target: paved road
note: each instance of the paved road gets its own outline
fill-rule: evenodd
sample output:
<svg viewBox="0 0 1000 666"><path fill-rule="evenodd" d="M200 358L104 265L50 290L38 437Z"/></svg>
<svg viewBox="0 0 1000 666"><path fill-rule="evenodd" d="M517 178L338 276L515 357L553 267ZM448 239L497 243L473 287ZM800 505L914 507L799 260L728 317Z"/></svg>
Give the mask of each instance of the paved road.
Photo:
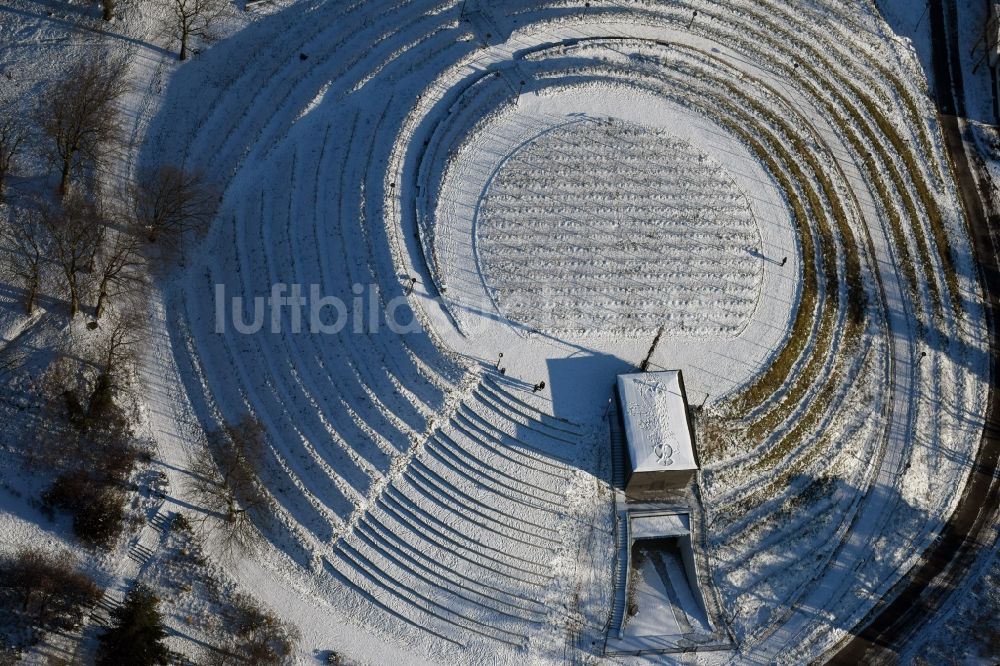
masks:
<svg viewBox="0 0 1000 666"><path fill-rule="evenodd" d="M992 545L995 536L996 512L1000 504L1000 479L997 474L1000 455L1000 399L991 381L984 432L972 473L957 508L943 529L940 540L925 553L921 561L887 597L893 599L877 608L867 622L829 661L836 664L876 663L893 659L899 648L935 614L981 553L981 547ZM930 0L930 16L932 23L933 65L940 120L971 229L974 250L981 269L990 338L990 377L997 378L1000 365L1000 260L997 255L998 241L980 195L968 156L976 150L964 119L965 109L956 30L954 0Z"/></svg>

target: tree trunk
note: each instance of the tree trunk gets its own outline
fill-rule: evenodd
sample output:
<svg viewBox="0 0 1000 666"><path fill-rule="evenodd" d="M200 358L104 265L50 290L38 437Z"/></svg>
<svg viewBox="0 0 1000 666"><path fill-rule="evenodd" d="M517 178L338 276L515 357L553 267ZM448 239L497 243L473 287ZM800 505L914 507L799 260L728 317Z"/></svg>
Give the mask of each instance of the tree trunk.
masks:
<svg viewBox="0 0 1000 666"><path fill-rule="evenodd" d="M34 275L30 280L25 300L25 304L26 314L30 316L34 311L37 298L37 294L39 286L39 279L37 275Z"/></svg>
<svg viewBox="0 0 1000 666"><path fill-rule="evenodd" d="M108 280L105 276L101 282L99 293L95 308L95 318L100 319L104 311L106 302L108 295L107 290Z"/></svg>
<svg viewBox="0 0 1000 666"><path fill-rule="evenodd" d="M179 56L179 60L186 60L187 56L187 47L188 35L187 31L182 29L181 36L181 44Z"/></svg>
<svg viewBox="0 0 1000 666"><path fill-rule="evenodd" d="M114 0L101 0L102 10L102 19L107 22L112 20L113 14Z"/></svg>
<svg viewBox="0 0 1000 666"><path fill-rule="evenodd" d="M45 595L43 598L37 613L36 612L36 616L42 623L46 622L49 618L48 608L51 599L51 595Z"/></svg>
<svg viewBox="0 0 1000 666"><path fill-rule="evenodd" d="M79 303L76 280L75 281L75 276L69 280L70 298L70 314L71 318L74 318L78 312L79 308Z"/></svg>
<svg viewBox="0 0 1000 666"><path fill-rule="evenodd" d="M63 196L67 195L69 182L72 156L70 155L63 160L59 189L59 195Z"/></svg>

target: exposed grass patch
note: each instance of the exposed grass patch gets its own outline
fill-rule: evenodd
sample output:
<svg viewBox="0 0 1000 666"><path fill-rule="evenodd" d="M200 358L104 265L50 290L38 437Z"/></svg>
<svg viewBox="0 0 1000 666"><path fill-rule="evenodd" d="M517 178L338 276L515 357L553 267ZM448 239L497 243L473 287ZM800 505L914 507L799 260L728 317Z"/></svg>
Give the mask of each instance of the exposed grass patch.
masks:
<svg viewBox="0 0 1000 666"><path fill-rule="evenodd" d="M912 149L869 96L856 85L839 74L824 53L813 44L807 43L766 16L746 10L762 28L754 41L740 37L745 34L746 26L737 24L721 13L709 14L711 18L729 26L741 48L751 53L761 53L760 44L766 44L771 52L761 54L771 61L775 52L783 54L798 64L798 68L780 65L786 76L807 87L811 95L822 103L843 134L851 138L852 146L865 163L869 178L875 183L893 226L893 239L903 253L907 255L906 245L902 245L902 222L884 185L880 180L882 171L875 168L866 148L858 143L849 130L850 124L835 108L823 99L814 85L802 76L803 71L809 72L816 82L831 79L844 87L862 104L880 133L885 137L903 162L928 220L936 251L944 268L944 278L954 309L961 311L959 285L946 229L938 207ZM903 201L922 263L929 272L931 267L928 243L920 224L920 217L899 172L883 144L865 119L835 86L825 86L827 90L850 115L857 128L868 138ZM894 77L886 75L884 68L880 68L904 103L910 116L920 129L921 144L930 159L933 154L929 141L923 133L917 110L911 98L901 89ZM941 314L943 299L934 280L928 280L929 287L936 311ZM915 289L915 271L908 256L902 258L908 279ZM816 67L809 63L816 63L828 76L818 76ZM712 25L711 20L700 25Z"/></svg>
<svg viewBox="0 0 1000 666"><path fill-rule="evenodd" d="M861 272L860 248L848 221L847 215L832 183L810 148L801 137L786 131L784 138L792 147L786 150L783 139L758 127L758 132L768 137L768 146L763 145L738 124L724 118L719 121L741 137L781 184L798 220L803 221L810 219L792 183L778 166L778 162L786 165L794 180L805 193L812 218L819 221L821 255L825 266L834 268L825 271L826 293L839 296L835 244L822 200L828 202L838 233L845 243L844 268L847 296L847 322L843 339L857 342L864 327L866 302ZM768 370L731 402L725 414L724 420L737 420L747 411L772 398L788 380L807 342L812 322L810 315L816 298L817 276L811 262L806 261L802 302L786 346L781 350ZM834 299L828 298L823 301L820 324L813 353L781 401L761 416L744 431L744 438L751 441L762 440L788 417L819 377L826 362L832 341L837 309ZM722 83L727 91L726 99L740 99L741 106L723 103L732 117L741 117L743 109L750 108L774 127L787 126L758 102L746 96L732 84ZM734 430L733 424L714 424L708 427L716 436L706 458L714 458L722 453L723 432ZM813 240L809 225L800 223L804 256L813 256ZM828 408L827 402L816 399L802 420L811 421L820 417ZM770 455L779 459L794 447L794 440L784 438L780 445L769 450ZM823 198L807 184L812 182L793 156L798 155L808 164L811 175L819 183ZM762 85L769 95L781 98L777 91ZM823 390L833 391L829 383ZM847 361L840 359L838 368Z"/></svg>
<svg viewBox="0 0 1000 666"><path fill-rule="evenodd" d="M802 42L779 25L760 15L756 15L759 20L782 39L810 57L797 59L800 69L785 67L784 72L806 86L817 100L821 100L844 134L851 134L846 130L849 125L833 106L825 102L813 84L801 75L802 71L808 72L815 81L823 81L813 62L850 92L853 97L860 102L878 130L888 141L905 166L922 207L927 216L936 251L944 268L944 279L956 311L961 311L957 278L949 240L939 209L912 149L877 105L874 100L853 82L839 75L836 68L823 53L813 45ZM867 138L884 165L906 208L922 263L929 271L932 265L927 240L919 223L920 218L910 192L889 153L863 116L836 87L831 86L827 89ZM928 139L924 136L918 114L912 100L882 68L883 76L894 83L894 89L906 106L912 121L921 129L922 145L929 160L933 154ZM935 307L939 309L943 300L934 281L930 279L929 284ZM886 198L883 187L879 192L889 210L892 199ZM782 45L772 38L767 43L776 49L782 50ZM855 145L855 149L861 157L866 157L868 151ZM869 176L879 177L881 171L869 167ZM898 216L893 209L894 224L902 226Z"/></svg>
<svg viewBox="0 0 1000 666"><path fill-rule="evenodd" d="M787 132L786 137L794 150L788 151L779 140L772 139L770 148L777 153L800 185L811 182L792 155L801 155L809 165L813 175L820 184L824 199L829 203L837 229L845 244L845 279L847 286L848 327L845 336L857 337L864 319L865 297L861 276L860 253L856 240L847 222L847 216L832 184L819 163L801 137ZM773 365L731 405L744 411L761 403L780 388L790 373L792 365ZM803 186L813 215L819 221L821 249L824 266L836 268L836 254L835 245L822 201L815 189ZM815 381L825 361L825 354L814 353L780 404L790 410ZM776 408L764 414L747 431L747 439L754 440L763 437L786 417L786 409ZM832 299L827 299L824 305L823 320L817 335L816 348L826 350L831 343L836 312ZM756 112L772 123L782 127L781 122L754 100L745 98L744 103L752 106ZM827 294L840 294L836 271L828 269L825 273ZM730 84L726 84L734 95L739 94ZM803 215L802 210L796 210L796 216ZM769 94L777 95L776 91L768 89ZM796 334L793 326L792 337Z"/></svg>
<svg viewBox="0 0 1000 666"><path fill-rule="evenodd" d="M735 513L754 510L766 501L778 495L782 489L786 488L795 476L801 474L821 456L831 450L835 443L831 437L824 434L811 446L779 473L746 496L724 505L720 508L736 505ZM825 408L834 397L826 386L813 404L823 405L824 409L812 410L768 452L757 466L766 469L774 469L777 464L788 457L788 451L796 444L817 431L819 421L829 411ZM863 374L868 371L874 360L869 353L858 374ZM747 470L743 469L738 472L744 475Z"/></svg>
<svg viewBox="0 0 1000 666"><path fill-rule="evenodd" d="M920 261L928 275L933 265L927 240L920 224L920 216L912 197L890 155L873 131L869 128L862 115L836 90L831 89L831 93L848 113L849 118L845 118L834 105L823 99L811 83L803 80L803 84L820 100L844 136L848 138L857 154L862 158L869 176L877 187L885 209L889 214L894 240L904 253L906 247L902 220L882 179L882 174L886 172L903 203L917 247ZM894 144L895 149L909 169L912 180L933 228L936 222L941 225L935 202L924 199L930 196L909 151ZM891 126L866 98L861 98L862 103L873 114L881 132L892 142L894 136L897 141L901 141ZM927 283L935 309L940 313L942 306L941 294L934 280L930 279ZM916 288L915 270L911 263L906 267L912 287ZM857 136L858 130L869 140L870 152ZM951 266L950 253L946 262L942 256L945 266ZM807 70L817 73L808 66L803 66ZM877 154L879 164L873 157ZM944 247L947 255L947 242Z"/></svg>

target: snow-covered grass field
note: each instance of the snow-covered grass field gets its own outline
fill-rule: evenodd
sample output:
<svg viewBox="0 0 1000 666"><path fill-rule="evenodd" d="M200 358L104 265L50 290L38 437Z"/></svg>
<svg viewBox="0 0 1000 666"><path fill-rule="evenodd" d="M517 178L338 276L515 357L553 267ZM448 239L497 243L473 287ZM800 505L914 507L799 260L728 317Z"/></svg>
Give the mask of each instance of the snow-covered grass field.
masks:
<svg viewBox="0 0 1000 666"><path fill-rule="evenodd" d="M136 503L149 522L109 555L85 555L103 583L120 590L146 579L163 594L174 649L190 655L221 626L190 617L218 613L207 589L241 590L299 629L298 663L312 663L329 649L360 663L576 663L599 659L611 608L615 545L606 418L614 378L650 356L651 368L683 368L703 462L697 510L699 570L714 601L710 620L735 636L735 651L683 656L689 662L803 663L823 657L916 561L954 507L981 434L988 371L984 314L968 235L918 51L866 4L815 0L793 7L779 0L594 1L306 0L228 15L218 40L178 67L162 38L155 7L122 5L120 21L105 27L92 15L73 28L31 0L12 0L0 13L0 35L12 46L0 62L18 83L11 95L28 105L36 87L100 31L132 59L133 91L125 103L130 135L108 180L171 160L212 174L224 192L214 226L157 285L150 302L151 334L140 372L142 429L168 490ZM233 560L207 535L204 550L219 584L177 579L148 564L176 558L178 537L154 526L178 512L196 521L201 511L185 490L190 460L211 432L250 413L262 422L268 435L260 469L271 508L259 549ZM252 335L236 324L253 320L253 303L280 282L345 302L352 324L332 334L301 327L288 306ZM65 526L47 524L24 497L38 490L9 463L1 523L5 551L32 541L74 547ZM27 330L41 343L74 329L49 312L28 323L13 313L14 296L4 291L3 339L11 346ZM243 301L232 319L219 288Z"/></svg>
<svg viewBox="0 0 1000 666"><path fill-rule="evenodd" d="M610 333L654 333L663 325L669 333L699 336L738 333L756 307L763 261L760 236L748 201L720 167L676 137L617 122L582 121L554 129L537 138L506 161L485 192L475 224L476 255L488 288L504 317L547 332ZM630 229L626 238L619 229Z"/></svg>

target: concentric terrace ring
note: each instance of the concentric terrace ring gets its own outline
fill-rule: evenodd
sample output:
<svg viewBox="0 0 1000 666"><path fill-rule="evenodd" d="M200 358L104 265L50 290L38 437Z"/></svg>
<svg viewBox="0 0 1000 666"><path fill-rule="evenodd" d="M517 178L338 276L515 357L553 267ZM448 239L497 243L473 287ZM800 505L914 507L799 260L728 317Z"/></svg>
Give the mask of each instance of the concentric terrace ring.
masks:
<svg viewBox="0 0 1000 666"><path fill-rule="evenodd" d="M256 560L261 571L278 573L306 599L384 642L455 663L546 661L579 612L594 635L571 640L574 649L600 639L610 605L615 537L594 478L604 475L603 405L566 415L529 386L493 372L497 349L506 350L512 374L544 366L551 339L602 362L639 363L655 330L665 330L658 359L684 367L692 398L705 405L696 422L702 457L699 558L713 621L742 645L739 656L793 662L816 657L852 627L907 569L948 513L981 424L985 359L982 311L965 228L930 103L918 90L911 56L879 34L886 26L863 8L791 8L778 0L674 3L381 1L354 3L313 0L291 6L205 53L213 68L182 68L150 133L150 146L186 146L179 160L217 175L226 187L221 216L166 299L174 354L195 418L206 429L253 412L270 435L264 483L274 502L273 520L261 525L270 549ZM381 311L391 304L413 326L289 335L287 310L278 333L214 329L218 284L249 306L277 283L317 285L320 293ZM690 252L683 271L656 264L644 278L622 253L591 279L584 275L616 239L587 213L587 201L541 185L547 175L588 186L583 156L628 172L643 196L607 215L653 235L628 247L651 266L656 245ZM623 133L563 137L531 176L495 170L518 144L573 121L633 126L667 146L683 141L712 168L689 169L691 196L683 202L685 180L662 176L679 164L651 148L657 168L629 161ZM555 319L531 320L542 289L517 280L516 263L547 256L566 298L553 298ZM640 209L659 219L694 201L733 213L729 227L711 216L688 236L634 221ZM495 215L506 186L544 198L533 222ZM551 242L498 246L512 230ZM642 293L643 316L630 319L629 287ZM566 257L577 245L592 249L581 263ZM560 214L563 230L545 227Z"/></svg>

